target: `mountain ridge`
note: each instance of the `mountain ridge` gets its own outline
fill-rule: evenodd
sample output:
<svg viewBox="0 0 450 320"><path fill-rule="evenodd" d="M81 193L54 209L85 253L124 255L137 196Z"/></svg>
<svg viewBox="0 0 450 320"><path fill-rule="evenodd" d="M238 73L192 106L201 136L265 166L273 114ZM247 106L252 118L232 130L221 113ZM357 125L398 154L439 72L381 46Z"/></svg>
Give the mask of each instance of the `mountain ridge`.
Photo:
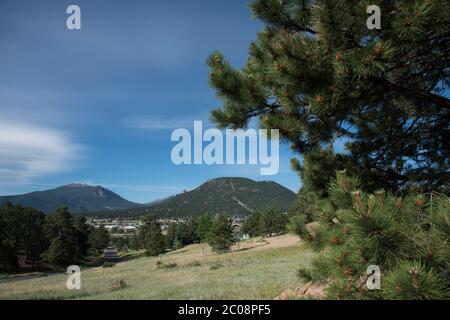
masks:
<svg viewBox="0 0 450 320"><path fill-rule="evenodd" d="M95 186L79 183L71 183L56 188L40 191L36 191L24 194L4 196L0 196L0 205L6 202L10 202L15 205L30 206L45 213L53 213L58 207L67 206L69 211L76 214L107 210L116 210L137 207L142 205L127 200L115 193L99 185Z"/></svg>
<svg viewBox="0 0 450 320"><path fill-rule="evenodd" d="M16 205L29 206L46 213L53 213L58 207L67 206L71 213L93 216L138 216L148 213L168 218L173 217L198 216L203 213L216 214L222 212L227 212L236 216L244 216L256 211L271 207L287 210L295 199L296 195L293 191L273 181L258 181L241 177L220 177L218 178L210 179L193 189L145 204L140 204L129 201L117 194L99 185L95 186L79 183L72 183L48 190L32 192L20 195L0 196L0 205L8 201Z"/></svg>
<svg viewBox="0 0 450 320"><path fill-rule="evenodd" d="M273 181L256 181L251 179L239 177L221 177L208 180L204 183L194 189L177 194L150 204L144 207L121 210L113 212L99 212L91 214L104 217L112 214L118 216L137 216L148 213L167 218L193 216L197 216L203 213L216 214L222 212L226 212L236 216L244 216L249 214L254 211L263 210L271 207L275 207L285 211L289 208L296 197L296 193Z"/></svg>

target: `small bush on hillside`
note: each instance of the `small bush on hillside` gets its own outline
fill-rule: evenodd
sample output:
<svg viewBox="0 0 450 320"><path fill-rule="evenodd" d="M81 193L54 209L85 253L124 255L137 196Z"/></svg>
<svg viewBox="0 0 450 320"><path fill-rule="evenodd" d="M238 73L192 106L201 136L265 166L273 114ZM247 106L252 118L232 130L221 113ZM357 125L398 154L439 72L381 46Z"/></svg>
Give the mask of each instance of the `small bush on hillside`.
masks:
<svg viewBox="0 0 450 320"><path fill-rule="evenodd" d="M166 264L160 261L156 261L158 262L156 263L157 269L169 269L177 267L177 263L168 263Z"/></svg>
<svg viewBox="0 0 450 320"><path fill-rule="evenodd" d="M121 290L127 287L127 283L126 282L124 279L120 279L111 283L110 288L111 291L114 291Z"/></svg>
<svg viewBox="0 0 450 320"><path fill-rule="evenodd" d="M213 270L217 270L225 266L221 264L215 264L213 265L208 269Z"/></svg>
<svg viewBox="0 0 450 320"><path fill-rule="evenodd" d="M104 262L102 266L102 268L107 268L114 267L115 265L115 263L111 262Z"/></svg>
<svg viewBox="0 0 450 320"><path fill-rule="evenodd" d="M201 265L202 264L198 261L196 260L186 265L189 267L200 267Z"/></svg>

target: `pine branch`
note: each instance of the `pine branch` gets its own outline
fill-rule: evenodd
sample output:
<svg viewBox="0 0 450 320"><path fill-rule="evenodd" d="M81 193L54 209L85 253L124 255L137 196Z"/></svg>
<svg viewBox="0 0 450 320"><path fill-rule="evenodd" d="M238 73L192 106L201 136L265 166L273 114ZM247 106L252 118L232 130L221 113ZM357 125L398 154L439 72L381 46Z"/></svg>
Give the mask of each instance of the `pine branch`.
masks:
<svg viewBox="0 0 450 320"><path fill-rule="evenodd" d="M253 117L256 117L263 114L274 111L282 107L278 104L271 104L273 105L267 104L263 109L259 107L257 107L248 111L247 112L247 119L249 119Z"/></svg>
<svg viewBox="0 0 450 320"><path fill-rule="evenodd" d="M394 83L387 80L387 79L376 77L372 77L372 81L373 80L381 82L383 86L402 95L407 97L429 102L433 103L441 107L450 108L450 99L431 93L423 93L415 92Z"/></svg>

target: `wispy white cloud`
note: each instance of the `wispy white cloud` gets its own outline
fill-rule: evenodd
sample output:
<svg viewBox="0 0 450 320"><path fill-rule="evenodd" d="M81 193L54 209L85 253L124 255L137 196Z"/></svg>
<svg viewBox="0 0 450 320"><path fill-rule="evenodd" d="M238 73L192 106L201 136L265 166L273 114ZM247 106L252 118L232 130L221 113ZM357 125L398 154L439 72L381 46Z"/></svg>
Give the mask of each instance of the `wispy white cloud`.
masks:
<svg viewBox="0 0 450 320"><path fill-rule="evenodd" d="M69 169L73 165L75 160L79 160L81 156L81 152L84 148L80 145L75 143L62 131L40 127L33 126L23 123L0 122L0 184L5 185L16 185L29 183L30 179L49 174L61 172Z"/></svg>

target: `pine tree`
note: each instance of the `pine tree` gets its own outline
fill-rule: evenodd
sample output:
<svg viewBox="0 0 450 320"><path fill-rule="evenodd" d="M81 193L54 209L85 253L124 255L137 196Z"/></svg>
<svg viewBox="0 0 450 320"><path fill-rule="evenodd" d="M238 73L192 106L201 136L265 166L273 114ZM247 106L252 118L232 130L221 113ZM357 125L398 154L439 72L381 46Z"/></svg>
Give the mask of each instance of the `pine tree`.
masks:
<svg viewBox="0 0 450 320"><path fill-rule="evenodd" d="M140 240L143 245L144 249L146 250L146 254L150 256L156 256L165 252L165 240L163 235L161 231L161 226L156 217L154 216L148 215L143 218L144 225L140 228L139 235Z"/></svg>
<svg viewBox="0 0 450 320"><path fill-rule="evenodd" d="M363 189L372 192L381 187L391 191L409 187L434 190L450 182L448 153L450 155L450 102L445 92L450 82L448 69L449 63L448 49L450 40L450 3L446 0L416 1L406 0L377 2L381 8L382 29L369 30L367 26L367 7L374 2L351 0L328 1L324 0L307 1L287 0L254 0L251 4L252 13L266 25L256 40L250 44L248 61L242 70L233 68L220 52L214 52L208 59L210 83L223 103L223 107L212 111L212 117L218 127L244 128L253 117L259 119L261 127L278 129L283 140L289 142L293 150L306 156L328 150L339 139L346 142L347 154L341 154L348 166L348 173L358 173L364 182ZM328 183L325 175L321 185Z"/></svg>
<svg viewBox="0 0 450 320"><path fill-rule="evenodd" d="M91 254L92 253L95 257L99 257L103 254L104 248L105 250L108 246L110 242L110 237L108 231L103 227L105 226L101 226L93 229L89 234L88 242Z"/></svg>
<svg viewBox="0 0 450 320"><path fill-rule="evenodd" d="M0 236L1 244L0 257L3 270L9 272L16 270L19 267L18 262L18 256L22 249L22 235L23 233L22 216L23 207L19 206L13 206L11 202L6 202L0 211L0 224L1 232Z"/></svg>
<svg viewBox="0 0 450 320"><path fill-rule="evenodd" d="M176 236L183 246L195 243L197 243L201 240L198 238L197 231L197 222L198 221L193 218L188 218L188 219L184 221L180 221L177 225L177 232Z"/></svg>
<svg viewBox="0 0 450 320"><path fill-rule="evenodd" d="M61 207L53 214L46 217L46 233L51 245L42 255L43 260L56 267L66 267L72 264L76 264L78 261L76 260L77 254L77 237L73 219L69 212L67 211L67 207Z"/></svg>
<svg viewBox="0 0 450 320"><path fill-rule="evenodd" d="M210 232L212 225L212 219L210 215L206 213L205 213L198 218L197 223L196 235L200 242L207 242Z"/></svg>
<svg viewBox="0 0 450 320"><path fill-rule="evenodd" d="M174 248L174 244L177 234L177 223L170 223L167 228L166 231L165 240L165 244L167 249L172 249Z"/></svg>
<svg viewBox="0 0 450 320"><path fill-rule="evenodd" d="M433 203L433 208L423 195L411 195L400 197L384 191L379 191L373 194L360 191L360 181L339 172L336 179L330 184L328 204L321 207L319 211L317 225L312 229L305 224L300 228L302 236L314 249L320 253L310 270L301 269L301 275L314 280L329 281L327 292L329 298L348 299L384 298L389 299L450 299L450 249L448 245L450 230L448 222L450 218L450 199L446 197L438 197ZM366 272L369 265L378 265L384 278L381 290L367 290L365 283L367 277Z"/></svg>
<svg viewBox="0 0 450 320"><path fill-rule="evenodd" d="M93 227L87 224L87 219L83 216L78 216L75 218L74 225L77 239L76 260L79 261L86 258L88 254L89 247L89 243L90 233L94 232Z"/></svg>
<svg viewBox="0 0 450 320"><path fill-rule="evenodd" d="M232 220L230 216L225 213L220 213L214 221L211 229L210 236L208 242L214 252L221 253L229 251L231 247L234 242L234 236L232 226Z"/></svg>
<svg viewBox="0 0 450 320"><path fill-rule="evenodd" d="M287 227L288 219L287 215L279 210L274 210L276 211L271 211L273 212L274 220L273 227L274 225L273 232L274 234L278 236L287 232Z"/></svg>
<svg viewBox="0 0 450 320"><path fill-rule="evenodd" d="M137 234L133 234L130 239L129 244L129 248L132 250L138 250L142 249L142 246L139 240L139 238Z"/></svg>
<svg viewBox="0 0 450 320"><path fill-rule="evenodd" d="M50 243L49 247L42 255L43 260L49 264L55 269L59 267L66 267L70 265L75 262L74 257L73 259L71 248L67 246L67 244L59 237L55 237Z"/></svg>
<svg viewBox="0 0 450 320"><path fill-rule="evenodd" d="M48 245L48 241L45 232L45 215L32 208L24 208L22 212L22 222L21 222L23 230L21 241L21 247L23 248L27 262L31 264L33 268L39 265L41 258L42 253L44 252Z"/></svg>
<svg viewBox="0 0 450 320"><path fill-rule="evenodd" d="M17 249L14 241L12 241L8 235L8 225L4 219L8 212L12 206L9 202L0 209L0 272L10 272L16 270L18 267L17 254Z"/></svg>
<svg viewBox="0 0 450 320"><path fill-rule="evenodd" d="M272 208L264 211L259 215L259 234L264 237L270 237L284 233L286 231L287 217L283 213L276 209Z"/></svg>
<svg viewBox="0 0 450 320"><path fill-rule="evenodd" d="M246 217L246 219L243 224L242 229L243 234L247 234L251 237L255 237L260 235L261 234L260 229L260 221L261 213L259 212L252 212L251 214Z"/></svg>

